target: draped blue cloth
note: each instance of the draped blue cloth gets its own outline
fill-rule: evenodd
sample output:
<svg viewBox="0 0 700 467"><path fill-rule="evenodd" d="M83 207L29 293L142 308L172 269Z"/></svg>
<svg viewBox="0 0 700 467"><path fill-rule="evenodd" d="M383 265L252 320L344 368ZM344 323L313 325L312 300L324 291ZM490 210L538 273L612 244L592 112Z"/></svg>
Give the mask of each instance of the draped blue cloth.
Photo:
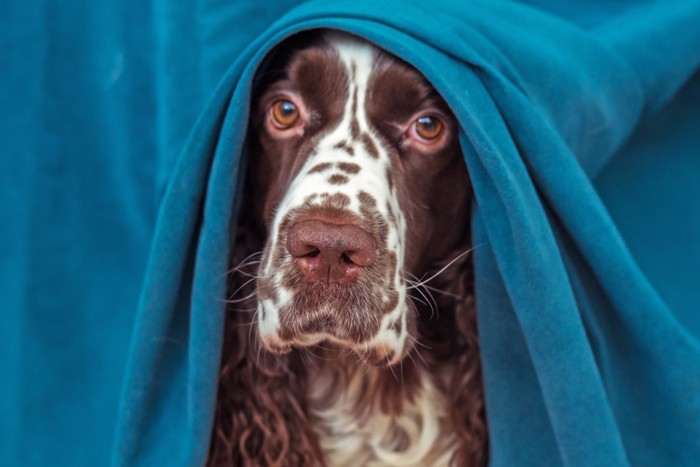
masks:
<svg viewBox="0 0 700 467"><path fill-rule="evenodd" d="M460 140L476 195L472 215L478 313L493 466L594 465L692 466L700 464L700 130L700 2L473 1L469 2L376 0L232 2L220 0L64 2L30 0L0 5L0 378L0 465L200 465L205 462L212 425L223 324L226 274L245 163L245 134L253 77L263 58L276 44L302 30L331 27L360 35L416 66L443 95L460 122Z"/></svg>

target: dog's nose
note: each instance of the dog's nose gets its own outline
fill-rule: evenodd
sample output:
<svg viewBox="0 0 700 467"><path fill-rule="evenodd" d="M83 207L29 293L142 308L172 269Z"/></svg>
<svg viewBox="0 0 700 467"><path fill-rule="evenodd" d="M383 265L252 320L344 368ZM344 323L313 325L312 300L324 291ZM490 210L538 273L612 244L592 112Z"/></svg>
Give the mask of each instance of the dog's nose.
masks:
<svg viewBox="0 0 700 467"><path fill-rule="evenodd" d="M373 237L366 231L358 226L350 224L332 224L317 220L308 220L295 223L289 230L287 240L287 249L300 267L307 280L320 281L330 284L338 284L345 285L351 283L357 276L362 268L371 265L375 258L375 243Z"/></svg>

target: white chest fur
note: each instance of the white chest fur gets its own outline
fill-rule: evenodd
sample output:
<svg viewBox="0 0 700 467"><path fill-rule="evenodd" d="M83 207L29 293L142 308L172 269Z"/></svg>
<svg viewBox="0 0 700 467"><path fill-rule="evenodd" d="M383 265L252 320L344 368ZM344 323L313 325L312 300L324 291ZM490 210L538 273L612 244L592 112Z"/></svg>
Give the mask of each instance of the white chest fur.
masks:
<svg viewBox="0 0 700 467"><path fill-rule="evenodd" d="M443 466L449 464L455 442L454 436L450 431L445 398L426 373L420 375L411 398L403 400L403 409L397 414L382 410L378 398L368 393L382 387L377 379L387 376L383 371L375 368L359 367L353 372L332 371L324 374L319 373L312 380L310 407L316 421L317 432L329 466Z"/></svg>

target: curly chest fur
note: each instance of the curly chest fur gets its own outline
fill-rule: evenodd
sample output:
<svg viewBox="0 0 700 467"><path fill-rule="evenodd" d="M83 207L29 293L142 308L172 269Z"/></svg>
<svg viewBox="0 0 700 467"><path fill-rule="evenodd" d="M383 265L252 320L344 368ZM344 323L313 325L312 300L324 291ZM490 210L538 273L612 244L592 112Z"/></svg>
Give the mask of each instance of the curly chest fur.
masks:
<svg viewBox="0 0 700 467"><path fill-rule="evenodd" d="M433 376L418 367L408 375L401 374L401 369L392 370L364 367L354 362L346 365L333 361L327 368L312 376L308 403L311 414L316 420L315 427L327 465L339 466L443 466L449 464L457 441L452 430L443 388L433 380Z"/></svg>

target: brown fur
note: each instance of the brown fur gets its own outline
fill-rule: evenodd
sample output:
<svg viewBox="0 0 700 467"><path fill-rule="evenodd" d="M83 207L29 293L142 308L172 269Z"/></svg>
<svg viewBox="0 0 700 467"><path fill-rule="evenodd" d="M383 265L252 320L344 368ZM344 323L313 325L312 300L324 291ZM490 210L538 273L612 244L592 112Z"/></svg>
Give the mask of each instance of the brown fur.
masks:
<svg viewBox="0 0 700 467"><path fill-rule="evenodd" d="M326 403L333 404L333 399L359 363L338 350L321 345L307 349L295 349L285 355L275 355L261 346L253 323L256 295L274 298L276 291L260 280L256 286L249 278L255 274L257 261L248 261L232 275L231 292L236 292L227 318L214 431L208 465L247 465L292 466L325 464L308 399L310 380L318 372L335 372L334 388L329 393ZM387 55L382 57L367 109L390 153L395 170L387 175L399 192L400 203L408 224L405 271L419 277L431 276L470 245L468 217L471 194L466 169L459 150L452 114L430 85L415 70ZM400 414L405 401L415 396L418 371L452 375L446 380L434 377L441 391L449 397L450 429L459 439L451 463L458 466L481 466L487 463L488 442L474 302L472 264L466 255L429 284L437 290L432 299L428 290L414 291L412 319L406 322L410 332L419 342L397 368L377 369L355 411L359 419L367 414L366 407L374 405L387 414ZM280 55L287 58L274 65L255 96L249 147L251 157L232 265L239 266L251 255L262 251L274 210L285 190L315 146L321 131L341 118L344 87L337 84L348 78L336 67L327 50L316 47L293 53L284 48ZM292 87L316 111L302 137L282 141L264 129L264 112L281 88ZM450 126L450 138L430 154L410 144L402 144L394 123L397 119L410 118L416 109L406 102L422 102L438 110ZM307 284L291 266L286 280L296 281L298 320L293 325L299 328L316 321L303 319L304 310L314 308L304 303L320 300L316 295L329 293ZM386 236L385 220L376 214L376 200L369 192L361 195L363 218L353 220L375 234L381 252ZM325 325L343 326L342 312L355 300L366 306L367 297L357 297L354 291L340 290L333 293L346 294ZM382 255L363 278L370 284L396 265L396 256ZM337 216L344 199L325 197L326 216ZM360 171L359 165L345 163L337 168L351 175ZM374 331L370 328L348 337L359 342ZM288 214L287 225L304 214L304 207ZM366 354L364 360L379 364L387 356ZM265 251L266 255L284 255L284 251ZM332 168L324 165L311 170L324 171ZM377 147L366 149L372 154Z"/></svg>

